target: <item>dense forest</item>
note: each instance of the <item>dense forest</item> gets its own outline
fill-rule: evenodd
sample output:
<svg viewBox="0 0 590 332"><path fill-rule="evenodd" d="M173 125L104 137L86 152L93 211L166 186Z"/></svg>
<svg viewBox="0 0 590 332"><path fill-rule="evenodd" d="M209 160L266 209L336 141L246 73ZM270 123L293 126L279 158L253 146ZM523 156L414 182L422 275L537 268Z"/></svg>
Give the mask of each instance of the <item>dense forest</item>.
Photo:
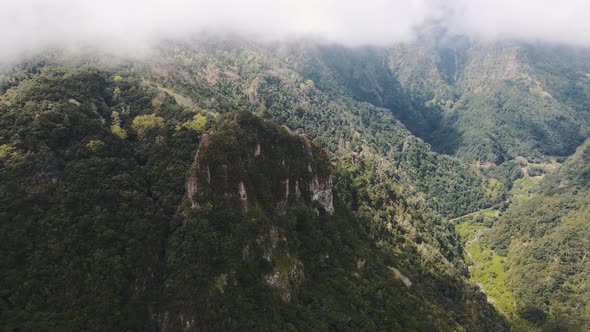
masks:
<svg viewBox="0 0 590 332"><path fill-rule="evenodd" d="M0 328L8 330L112 330L131 331L196 330L369 330L418 331L589 330L590 290L588 282L590 156L588 98L590 94L590 53L576 49L514 42L482 43L463 37L424 36L416 42L388 48L351 48L305 41L264 44L237 38L162 43L147 57L132 60L58 51L29 59L0 73L0 243L3 270L0 279Z"/></svg>

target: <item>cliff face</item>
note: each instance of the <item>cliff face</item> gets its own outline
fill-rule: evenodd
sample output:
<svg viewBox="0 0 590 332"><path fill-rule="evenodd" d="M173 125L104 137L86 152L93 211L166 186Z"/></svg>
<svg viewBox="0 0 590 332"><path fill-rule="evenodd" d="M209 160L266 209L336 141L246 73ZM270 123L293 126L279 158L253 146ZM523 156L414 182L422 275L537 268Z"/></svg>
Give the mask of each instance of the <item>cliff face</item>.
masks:
<svg viewBox="0 0 590 332"><path fill-rule="evenodd" d="M186 185L188 198L193 209L201 209L205 208L239 210L246 214L251 207L257 207L269 212L284 214L290 207L303 205L314 208L317 213L334 213L332 176L327 152L314 145L307 139L289 134L285 129L269 125L255 118L250 113L239 113L221 123L217 130L204 135L189 171Z"/></svg>
<svg viewBox="0 0 590 332"><path fill-rule="evenodd" d="M382 330L453 330L463 318L462 307L456 312L457 322L449 321L439 314L446 310L446 299L422 310L435 317L426 323L414 322L417 312L407 308L418 308L422 297L435 291L429 288L433 281L424 279L418 262L437 257L453 273L459 273L434 245L423 243L416 247L418 257L406 253L396 256L389 249L396 245L410 247L415 245L405 236L396 237L389 226L369 228L373 234L369 237L362 225L377 215L383 218L405 217L408 223L420 226L431 222L403 203L403 197L391 196L393 187L379 192L365 192L356 187L364 176L347 174L362 167L360 159L344 168L339 163L333 167L328 153L309 140L247 113L224 114L202 139L187 174L185 203L179 210L179 224L168 240L162 305L155 308L153 318L159 329L196 331L211 329L286 330L294 328L301 330ZM479 310L494 318L481 297L468 288L453 295L455 300L468 297L467 303L478 308L470 317L477 317ZM459 277L440 275L434 286L449 289L465 286ZM358 202L367 199L355 212L342 200L350 192L356 192ZM376 205L391 199L400 201L385 212ZM500 320L485 321L497 331L504 328ZM388 306L388 310L374 314L370 308ZM427 234L413 227L412 234ZM402 314L394 317L393 312Z"/></svg>
<svg viewBox="0 0 590 332"><path fill-rule="evenodd" d="M182 212L183 226L172 235L169 257L175 258L168 268L170 276L165 283L172 286L164 292L182 305L160 308L154 318L162 330L198 330L202 324L211 324L197 314L203 307L200 301L222 301L248 289L257 289L274 301L276 305L288 305L294 301L299 289L306 279L306 270L298 248L300 241L292 230L295 215L307 222L319 215L332 215L335 211L333 204L333 184L329 154L306 138L291 134L285 129L263 121L249 113L237 113L220 120L215 128L203 135L192 164L187 172L185 205ZM192 251L187 247L211 244L216 243L224 249L213 249L214 263L208 260L212 253L202 247ZM199 228L210 226L214 230L216 241L201 237L212 230L188 231L194 225ZM193 272L186 266L200 266ZM179 240L179 247L173 246Z"/></svg>

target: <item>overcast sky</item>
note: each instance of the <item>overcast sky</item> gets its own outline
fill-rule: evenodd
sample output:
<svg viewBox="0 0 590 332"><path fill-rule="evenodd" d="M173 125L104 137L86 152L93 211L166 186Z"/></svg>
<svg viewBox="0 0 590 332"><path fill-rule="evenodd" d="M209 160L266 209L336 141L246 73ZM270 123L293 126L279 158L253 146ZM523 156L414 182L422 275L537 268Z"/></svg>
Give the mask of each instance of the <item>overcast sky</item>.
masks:
<svg viewBox="0 0 590 332"><path fill-rule="evenodd" d="M590 0L0 0L2 4L0 14L0 59L14 58L23 52L39 50L45 47L71 47L82 43L112 51L129 52L164 38L180 38L206 30L213 33L229 32L274 39L309 36L328 41L351 45L375 44L384 45L412 40L417 28L429 22L441 22L454 32L487 39L512 38L590 46Z"/></svg>

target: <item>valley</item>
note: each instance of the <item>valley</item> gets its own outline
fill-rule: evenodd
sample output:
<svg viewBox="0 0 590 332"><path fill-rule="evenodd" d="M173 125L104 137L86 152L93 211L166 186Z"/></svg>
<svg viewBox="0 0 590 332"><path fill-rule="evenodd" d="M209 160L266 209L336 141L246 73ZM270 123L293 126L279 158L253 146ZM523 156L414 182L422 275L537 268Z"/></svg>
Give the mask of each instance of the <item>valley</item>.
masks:
<svg viewBox="0 0 590 332"><path fill-rule="evenodd" d="M146 58L109 61L106 57L63 53L34 57L0 73L0 236L2 263L0 322L8 330L268 330L519 331L588 330L590 307L589 262L590 106L590 52L584 50L520 42L486 43L459 36L436 36L390 47L348 47L303 41L260 43L241 38L161 43Z"/></svg>

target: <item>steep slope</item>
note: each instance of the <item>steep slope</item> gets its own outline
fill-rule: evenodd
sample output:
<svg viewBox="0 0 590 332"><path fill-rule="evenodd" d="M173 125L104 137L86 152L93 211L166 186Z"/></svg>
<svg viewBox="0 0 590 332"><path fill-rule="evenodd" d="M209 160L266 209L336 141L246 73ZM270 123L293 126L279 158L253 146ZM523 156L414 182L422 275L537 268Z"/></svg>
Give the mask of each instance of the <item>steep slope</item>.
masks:
<svg viewBox="0 0 590 332"><path fill-rule="evenodd" d="M0 101L0 204L2 267L1 284L2 292L1 317L3 329L40 330L140 330L146 319L144 289L153 289L171 219L184 195L184 174L189 167L200 134L195 130L176 129L176 125L191 119L195 114L176 106L172 98L142 87L137 81L121 79L110 72L88 66L74 67L42 65L37 72L24 75L31 77L6 90ZM151 125L141 126L141 120L146 118L155 120Z"/></svg>
<svg viewBox="0 0 590 332"><path fill-rule="evenodd" d="M588 188L590 169L590 142L587 141L555 172L533 182L526 192L526 196L514 199L507 211L500 216L484 240L494 251L508 260L506 273L509 287L513 292L517 311L520 316L544 329L553 330L584 330L588 328L588 303L590 303L590 294L587 283L590 269L586 256L590 245L590 230L588 222L590 195Z"/></svg>
<svg viewBox="0 0 590 332"><path fill-rule="evenodd" d="M408 95L389 67L389 53L386 49L374 47L351 48L335 45L320 45L304 42L287 44L272 50L272 54L277 56L303 76L312 79L319 88L333 98L344 95L349 96L360 102L366 102L378 107L387 109L415 135L421 137L427 137L432 131L436 130L441 118L440 110L433 108L426 107L413 96Z"/></svg>
<svg viewBox="0 0 590 332"><path fill-rule="evenodd" d="M523 156L531 160L541 160L546 156L568 156L588 135L588 111L580 105L588 96L585 68L590 64L590 59L584 53L547 45L530 45L518 42L483 43L458 37L443 36L432 40L421 40L415 44L399 46L392 49L390 59L392 71L399 79L405 93L415 97L427 106L441 110L443 115L438 130L426 138L439 151L458 155L469 160L498 163ZM574 60L564 62L563 57Z"/></svg>
<svg viewBox="0 0 590 332"><path fill-rule="evenodd" d="M373 213L369 213L365 195L358 193L357 211L350 211L340 197L347 192L339 189L368 175L368 171L347 161L340 162L358 170L351 174L342 168L332 169L327 153L308 141L257 119L248 113L227 116L211 134L204 137L188 175L188 197L190 202L181 213L184 221L172 234L167 255L167 274L165 294L172 306L164 306L159 317L162 326L176 329L184 325L199 329L208 328L235 329L239 328L316 330L335 329L441 330L463 328L503 327L474 287L467 286L461 277L459 255L448 230L419 212L420 204L406 201L405 193L391 194L396 184L384 182L369 191L392 201L385 203L372 202ZM376 214L393 221L405 216L404 225L395 226L374 218ZM416 320L418 306L432 317L428 323ZM463 296L470 298L449 313L446 307ZM421 263L435 270L431 273L420 267ZM421 244L415 242L414 237L422 237ZM470 313L470 305L480 309ZM439 291L445 295L428 296Z"/></svg>
<svg viewBox="0 0 590 332"><path fill-rule="evenodd" d="M305 77L313 79L317 86L331 97L344 95L388 110L414 134L432 145L436 151L458 156L468 161L491 162L497 164L523 156L532 161L546 160L547 156L568 157L588 135L589 116L587 108L590 57L587 50L544 44L529 44L517 41L483 42L451 34L437 27L423 31L417 41L407 44L396 45L388 49L375 47L347 48L335 45L318 45L304 41L271 48L271 53Z"/></svg>
<svg viewBox="0 0 590 332"><path fill-rule="evenodd" d="M454 228L430 208L426 198L400 180L396 160L387 160L373 148L332 155L305 138L244 112L221 114L182 105L141 71L128 66L79 65L93 61L47 61L8 79L0 100L0 200L2 270L1 279L1 325L7 329L38 330L215 330L219 329L380 330L506 330L506 325L475 286L466 283L462 255ZM210 102L210 97L192 95L195 105ZM232 99L235 94L215 94Z"/></svg>
<svg viewBox="0 0 590 332"><path fill-rule="evenodd" d="M391 165L391 171L405 184L415 186L417 190L427 194L429 203L444 214L454 216L463 214L500 202L505 192L501 190L490 190L489 182L481 176L475 168L460 160L434 153L428 144L412 135L401 123L394 118L390 110L377 107L372 104L358 101L344 93L346 89L333 92L341 87L335 83L323 87L293 69L296 64L289 64L269 50L259 48L252 44L238 41L217 42L209 41L190 45L182 45L162 50L162 55L150 62L146 69L147 73L155 83L173 90L184 98L199 100L195 107L222 111L243 108L251 110L260 116L276 123L288 125L294 131L308 136L335 153L357 154L369 152L387 159Z"/></svg>

